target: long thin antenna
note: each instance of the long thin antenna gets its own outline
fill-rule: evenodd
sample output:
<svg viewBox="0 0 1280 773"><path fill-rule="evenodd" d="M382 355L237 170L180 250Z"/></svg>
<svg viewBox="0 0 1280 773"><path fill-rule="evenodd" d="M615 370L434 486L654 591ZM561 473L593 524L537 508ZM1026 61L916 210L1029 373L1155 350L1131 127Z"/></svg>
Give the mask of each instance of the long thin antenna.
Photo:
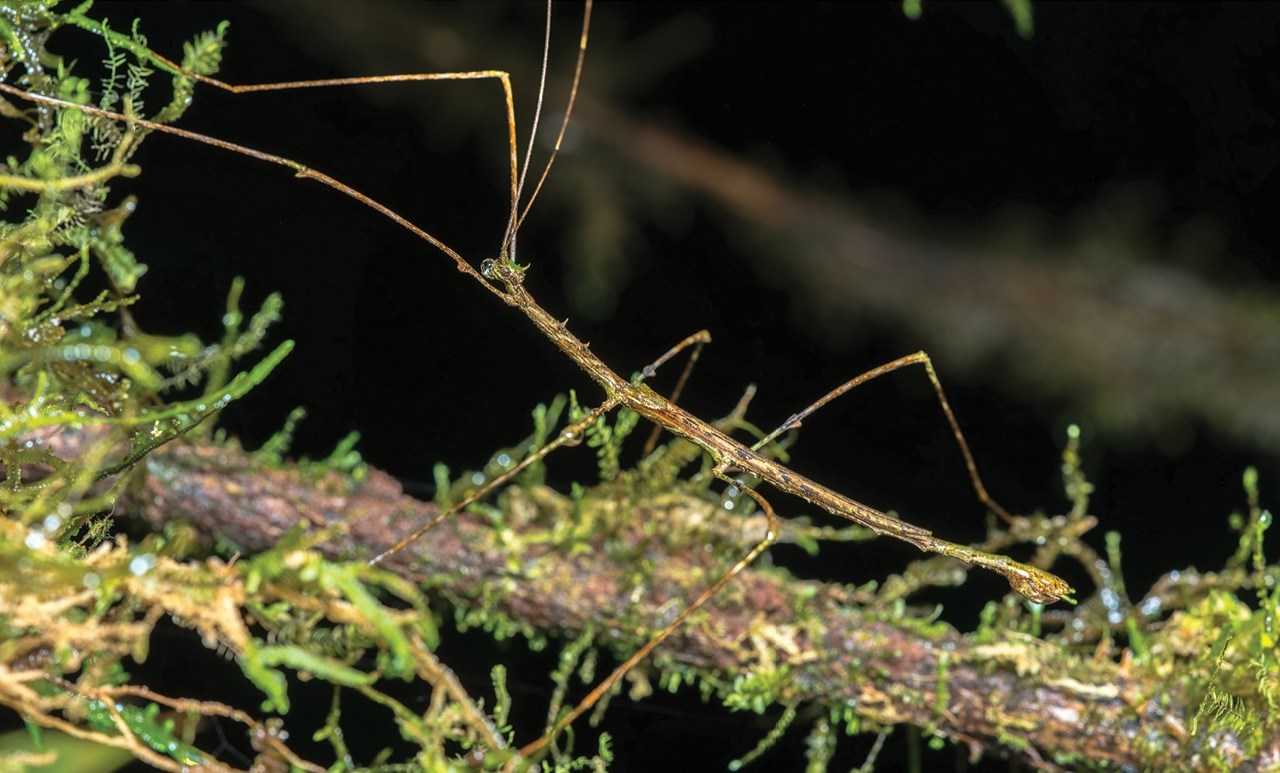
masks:
<svg viewBox="0 0 1280 773"><path fill-rule="evenodd" d="M564 139L578 92L584 67L593 3L592 0L586 0L584 10L583 24L580 37L579 50L569 97L558 134L549 158L533 191L515 223L516 231L522 224L548 175Z"/></svg>
<svg viewBox="0 0 1280 773"><path fill-rule="evenodd" d="M548 73L552 26L552 0L547 0L542 64L535 110L532 121L524 161L520 168L519 179L514 193L508 222L503 241L503 251L509 259L514 261L516 257L516 243L519 220L519 203L530 166L542 111Z"/></svg>

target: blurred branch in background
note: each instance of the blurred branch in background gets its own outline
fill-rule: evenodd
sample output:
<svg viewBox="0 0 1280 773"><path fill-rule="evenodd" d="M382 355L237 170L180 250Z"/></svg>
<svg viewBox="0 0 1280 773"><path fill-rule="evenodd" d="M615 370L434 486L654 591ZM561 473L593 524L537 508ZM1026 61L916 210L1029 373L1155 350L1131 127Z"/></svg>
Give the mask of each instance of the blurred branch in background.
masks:
<svg viewBox="0 0 1280 773"><path fill-rule="evenodd" d="M1280 382L1280 296L1271 285L1238 281L1240 260L1227 262L1214 226L1194 217L1166 240L1152 224L1164 216L1158 186L1117 185L1071 218L1049 215L1042 207L1001 207L959 235L899 206L886 215L876 193L819 194L741 153L731 153L670 125L693 122L680 115L660 123L634 117L655 110L621 105L644 101L645 86L679 71L712 45L723 54L711 23L694 11L669 12L670 18L628 38L619 9L606 7L597 20L588 57L587 97L576 116L576 159L558 166L536 214L571 223L564 290L577 316L604 317L635 270L628 247L645 222L687 227L689 215L670 216L708 202L730 222L723 228L764 282L788 292L794 314L815 338L832 343L874 318L898 327L904 340L927 349L950 371L978 372L1022 394L1066 404L1105 436L1151 442L1176 454L1201 425L1266 453L1280 453L1280 411L1273 397ZM503 13L485 5L471 11L378 4L323 5L273 3L260 8L296 29L301 44L361 71L384 72L459 67L505 54L504 67L537 66L538 56L511 57L534 36L501 32ZM516 82L533 82L534 73L515 73ZM573 194L572 206L552 199ZM840 93L831 102L862 98Z"/></svg>
<svg viewBox="0 0 1280 773"><path fill-rule="evenodd" d="M816 195L704 143L659 126L636 121L595 104L579 113L584 126L613 152L670 183L710 198L736 218L735 229L748 231L757 246L756 269L804 300L804 310L822 331L848 329L867 314L901 321L941 360L964 368L997 364L1021 386L1069 402L1109 433L1142 432L1176 444L1187 420L1202 421L1242 441L1280 452L1280 407L1274 398L1280 375L1280 295L1266 289L1248 291L1225 289L1152 253L1136 252L1122 214L1141 204L1099 209L1085 220L1076 243L1058 248L1036 245L953 246L884 229L849 202Z"/></svg>

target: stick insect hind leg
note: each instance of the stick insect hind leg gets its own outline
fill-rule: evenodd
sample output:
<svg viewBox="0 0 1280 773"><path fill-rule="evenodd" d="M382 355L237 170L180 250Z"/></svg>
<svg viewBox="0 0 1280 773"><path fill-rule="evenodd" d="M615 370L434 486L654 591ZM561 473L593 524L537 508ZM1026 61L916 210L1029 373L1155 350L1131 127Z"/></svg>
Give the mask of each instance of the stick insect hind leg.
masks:
<svg viewBox="0 0 1280 773"><path fill-rule="evenodd" d="M1006 523L1014 523L1017 519L990 496L978 471L977 466L968 443L944 391L931 359L927 353L920 351L899 358L858 375L835 388L801 411L789 417L785 422L754 445L751 450L759 450L775 440L784 433L800 427L803 421L819 409L870 380L911 365L921 365L924 369L962 455L971 483L979 500Z"/></svg>
<svg viewBox="0 0 1280 773"><path fill-rule="evenodd" d="M919 351L899 358L867 371L839 385L799 412L792 415L781 425L752 446L752 451L759 451L784 433L800 427L803 421L824 406L870 380L912 365L919 365L923 367L963 458L972 487L980 501L1007 524L1016 524L1020 519L1012 515L990 495L979 473L971 450L943 388L932 361L927 352ZM917 545L924 549L997 572L1009 581L1013 589L1028 599L1040 603L1050 603L1061 600L1073 604L1070 585L1045 570L977 549L935 538L930 536Z"/></svg>
<svg viewBox="0 0 1280 773"><path fill-rule="evenodd" d="M763 538L704 590L677 615L599 683L573 707L550 724L542 736L520 748L518 757L526 759L544 751L560 732L593 707L629 672L737 576L775 543L778 535L778 519L771 504L755 490L728 475L729 464L718 459L713 474L719 479L737 488L757 502L767 518L767 527ZM371 560L373 565L398 552L452 515L481 500L524 470L563 446L577 445L588 427L605 414L623 403L621 395L613 395L583 417L563 429L555 439L529 454L519 463L486 483L483 487L441 513ZM711 341L709 331L702 330L685 338L639 372L634 380L637 385L654 376L659 368L686 349L694 347L673 392L673 400L686 384L703 346ZM511 762L513 768L520 763L518 759ZM646 453L650 450L651 442L646 444Z"/></svg>

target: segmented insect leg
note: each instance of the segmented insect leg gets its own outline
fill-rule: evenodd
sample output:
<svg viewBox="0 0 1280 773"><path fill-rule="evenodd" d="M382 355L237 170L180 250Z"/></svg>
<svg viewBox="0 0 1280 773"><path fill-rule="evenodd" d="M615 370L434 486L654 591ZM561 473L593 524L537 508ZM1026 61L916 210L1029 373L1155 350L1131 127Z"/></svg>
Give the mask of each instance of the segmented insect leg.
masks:
<svg viewBox="0 0 1280 773"><path fill-rule="evenodd" d="M925 352L921 351L894 360L872 369L835 388L803 410L791 416L780 426L753 446L752 450L759 450L785 432L800 426L802 422L820 408L857 387L877 377L910 365L922 365L932 386L963 457L968 474L978 499L1005 522L1012 523L1016 520L1008 511L990 496L980 476L968 443L953 412L930 358Z"/></svg>
<svg viewBox="0 0 1280 773"><path fill-rule="evenodd" d="M704 329L685 338L640 372L635 383L642 383L646 379L654 377L658 368L686 348L693 346L689 359L668 399L674 404L678 401L700 356L703 346L711 341L710 332ZM654 450L662 431L661 427L655 425L642 450L642 455L647 456Z"/></svg>
<svg viewBox="0 0 1280 773"><path fill-rule="evenodd" d="M605 695L632 669L718 593L730 582L776 542L778 533L778 519L771 504L754 489L746 486L728 476L718 464L714 471L718 478L742 490L757 502L768 520L765 536L648 641L604 679L573 708L555 721L544 735L519 749L520 756L526 758L537 754L547 747L559 733L584 713L589 710Z"/></svg>
<svg viewBox="0 0 1280 773"><path fill-rule="evenodd" d="M437 526L447 518L487 496L497 488L507 483L524 470L543 459L555 450L566 445L578 445L586 428L602 415L617 406L620 401L615 398L610 398L582 418L563 429L556 438L526 456L523 460L496 476L464 499L441 512L395 544L369 560L369 565L377 565L390 556L399 552Z"/></svg>

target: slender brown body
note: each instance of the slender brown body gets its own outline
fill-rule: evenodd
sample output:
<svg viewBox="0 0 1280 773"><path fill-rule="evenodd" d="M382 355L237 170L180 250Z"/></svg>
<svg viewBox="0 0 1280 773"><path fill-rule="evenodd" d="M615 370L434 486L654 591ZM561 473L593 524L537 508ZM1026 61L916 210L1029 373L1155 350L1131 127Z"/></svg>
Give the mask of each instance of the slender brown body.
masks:
<svg viewBox="0 0 1280 773"><path fill-rule="evenodd" d="M911 543L923 551L950 556L998 572L1007 578L1013 589L1030 600L1045 604L1069 598L1074 589L1059 577L1038 568L934 537L931 532L850 499L760 454L673 403L643 384L634 385L616 373L590 351L589 345L574 336L565 325L543 310L523 287L523 269L505 258L482 263L482 274L488 279L502 283L504 289L493 288L506 302L522 311L540 331L606 390L607 405L622 404L669 431L700 446L715 457L717 475L737 469L753 474L780 490L806 500L832 514L851 520L880 534L890 535Z"/></svg>
<svg viewBox="0 0 1280 773"><path fill-rule="evenodd" d="M192 140L291 169L296 176L315 180L374 209L449 256L458 268L509 305L518 308L549 339L605 390L606 398L601 405L513 467L370 561L375 564L425 534L437 523L464 508L562 445L570 444L593 420L620 404L710 453L716 461L713 474L729 482L732 471L745 471L781 490L879 533L905 540L923 551L949 556L998 572L1023 596L1040 604L1069 599L1073 589L1058 576L1011 559L936 538L928 531L848 498L768 458L683 409L643 384L635 384L615 373L561 323L540 307L522 285L523 269L506 255L474 266L446 244L386 206L342 182L288 158L132 116L28 92L0 82L0 91L21 99L68 108ZM570 710L554 720L543 736L521 748L509 763L514 768L541 754L558 733L600 700L632 668L774 542L777 536L776 516L770 504L754 488L741 488L761 506L770 523L766 536ZM506 72L480 71L464 73L426 74L235 86L202 76L197 79L233 92L259 91L378 82L489 78L500 80L506 100L512 156L512 214L505 243L511 248L520 219L515 213L520 185L516 178L515 129L510 82ZM922 363L927 369L963 452L979 497L1000 512L984 491L964 441L926 356L921 353L900 359L845 384L787 422L779 432L798 425L799 419L866 379L905 364ZM588 2L579 54L580 74L590 13ZM159 65L176 72L178 66L156 55ZM710 340L705 335L685 341Z"/></svg>

